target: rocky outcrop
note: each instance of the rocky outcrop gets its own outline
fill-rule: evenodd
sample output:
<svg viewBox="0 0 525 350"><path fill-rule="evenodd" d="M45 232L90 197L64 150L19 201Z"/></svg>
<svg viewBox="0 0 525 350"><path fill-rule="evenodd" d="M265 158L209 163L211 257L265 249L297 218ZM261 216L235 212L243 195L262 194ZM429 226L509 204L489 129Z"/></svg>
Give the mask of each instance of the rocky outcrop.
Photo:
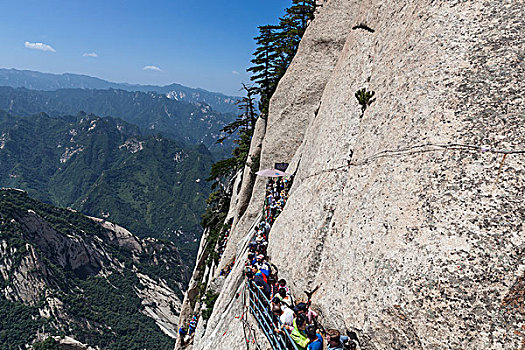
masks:
<svg viewBox="0 0 525 350"><path fill-rule="evenodd" d="M0 246L0 273L4 281L10 279L11 283L7 285L3 291L3 295L7 300L14 301L20 301L29 305L35 305L40 299L40 294L45 285L45 277L48 273L46 268L35 252L34 248L30 244L19 247L10 247L6 240L2 240ZM21 253L26 253L23 258L20 257Z"/></svg>
<svg viewBox="0 0 525 350"><path fill-rule="evenodd" d="M143 289L137 288L137 294L140 298L144 307L143 312L145 315L154 319L158 327L167 335L175 339L177 336L178 317L181 307L181 302L174 291L162 280L158 281L145 274L137 273L138 276Z"/></svg>
<svg viewBox="0 0 525 350"><path fill-rule="evenodd" d="M324 326L357 332L361 349L516 349L523 345L523 308L525 249L523 192L525 181L523 146L525 142L523 40L525 3L517 1L365 1L331 0L326 2L306 32L296 57L272 98L261 153L261 169L286 160L296 175L287 205L271 230L269 256L298 298L305 298L303 291L320 286L313 298L313 307L321 313ZM195 348L229 349L235 341L243 341L242 328L219 321L230 314L239 291L241 267L237 265L227 278L207 329ZM230 258L240 253L241 243L263 202L264 180L257 178L245 213L237 218L225 255ZM364 112L353 94L363 88L375 92L375 101ZM224 343L216 341L226 330L226 334Z"/></svg>
<svg viewBox="0 0 525 350"><path fill-rule="evenodd" d="M86 345L70 337L65 336L67 337L60 338L62 337L54 337L55 341L59 342L59 348L62 350L93 350L93 348Z"/></svg>
<svg viewBox="0 0 525 350"><path fill-rule="evenodd" d="M248 309L248 293L243 282L244 278L243 270L247 252L246 248L248 241L254 235L253 228L245 234L239 245L239 250L238 263L236 263L228 276L221 283L220 294L214 306L213 312L204 329L202 319L199 320L199 324L202 328L196 332L193 345L193 349L211 349L215 348L228 349L235 349L240 348L241 344L246 344L249 346L259 346L265 350L269 345L262 331L256 326L256 322L251 316ZM221 276L217 279L225 278Z"/></svg>
<svg viewBox="0 0 525 350"><path fill-rule="evenodd" d="M57 334L67 334L96 348L108 346L102 336L106 336L111 339L123 329L145 332L154 340L168 342L177 337L177 324L181 306L181 294L186 280L185 268L175 245L151 238L141 239L119 226L101 219L87 217L68 209L59 209L31 199L25 192L0 188L0 290L4 315L23 311L21 322L37 331L35 335L29 328L20 341L30 344L34 341L42 341ZM60 346L64 349L89 349L78 342L64 342L61 337ZM118 341L140 343L143 339L110 340L111 347L118 345ZM5 332L17 332L9 324ZM120 307L114 304L118 300Z"/></svg>
<svg viewBox="0 0 525 350"><path fill-rule="evenodd" d="M301 41L297 55L285 75L281 80L274 95L283 97L279 99L272 99L267 120L263 119L258 120L250 150L250 158L260 158L260 169L271 167L277 162L288 162L303 140L306 129L310 121L317 113L320 105L320 101L324 88L332 73L344 44L347 34L351 31L352 19L343 2L330 2L320 11ZM243 175L243 181L238 200L231 203L237 215L234 219L231 241L236 242L243 237L259 213L263 202L265 178L257 178L254 184ZM227 246L224 255L223 263L235 255L235 243ZM337 19L332 15L337 13Z"/></svg>
<svg viewBox="0 0 525 350"><path fill-rule="evenodd" d="M101 270L104 265L109 265L110 263L106 253L97 248L96 243L86 244L85 240L78 234L72 234L65 236L54 229L50 225L46 220L38 215L32 210L28 210L27 213L17 216L17 220L29 241L34 243L42 252L52 257L54 261L62 268L69 267L77 274L81 276L91 275L95 275Z"/></svg>

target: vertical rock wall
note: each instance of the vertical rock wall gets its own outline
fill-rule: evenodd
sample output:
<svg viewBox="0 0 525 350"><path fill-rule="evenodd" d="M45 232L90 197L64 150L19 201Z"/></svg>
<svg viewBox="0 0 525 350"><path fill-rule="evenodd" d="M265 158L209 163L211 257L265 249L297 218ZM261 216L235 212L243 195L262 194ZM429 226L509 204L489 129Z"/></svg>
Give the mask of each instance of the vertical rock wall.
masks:
<svg viewBox="0 0 525 350"><path fill-rule="evenodd" d="M362 349L519 349L525 340L525 317L523 296L525 292L525 245L524 222L525 155L514 153L504 157L499 151L525 149L524 1L430 1L359 1L327 0L306 33L298 53L272 99L261 154L261 168L271 166L275 162L290 161L292 171L298 170L288 203L271 231L269 256L298 298L305 298L303 291L321 286L313 298L313 306L320 311L324 326L357 331ZM257 179L246 212L238 220L226 252L232 257L263 203L264 180ZM210 322L219 319L238 292L240 265L227 278ZM376 101L363 113L353 93L362 88L375 91ZM218 321L204 333L198 347L203 349L226 327ZM227 348L214 341L214 348ZM232 340L243 336L230 334Z"/></svg>
<svg viewBox="0 0 525 350"><path fill-rule="evenodd" d="M311 120L318 111L323 90L333 71L353 22L353 18L344 3L340 1L331 1L324 4L301 41L298 53L285 75L281 80L274 95L279 97L271 101L268 120L258 120L250 151L252 158L260 157L260 169L272 167L277 162L285 162L289 161L303 140L307 128ZM225 249L223 262L227 261L235 254L236 244L249 228L261 210L264 199L265 178L256 178L255 185L248 181L245 168L242 187L238 200L232 203L238 215L234 221L234 228L230 237L232 243Z"/></svg>

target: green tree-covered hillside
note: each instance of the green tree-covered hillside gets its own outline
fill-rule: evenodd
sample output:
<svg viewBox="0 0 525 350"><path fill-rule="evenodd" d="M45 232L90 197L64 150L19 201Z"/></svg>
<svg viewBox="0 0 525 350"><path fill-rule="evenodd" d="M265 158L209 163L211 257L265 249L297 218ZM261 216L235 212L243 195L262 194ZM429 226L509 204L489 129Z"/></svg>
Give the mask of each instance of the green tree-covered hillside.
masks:
<svg viewBox="0 0 525 350"><path fill-rule="evenodd" d="M24 191L0 189L0 330L0 350L21 349L37 340L37 333L44 337L51 336L70 336L93 347L104 349L172 349L175 342L156 325L158 320L173 324L172 332L176 333L176 315L182 295L181 290L187 284L188 270L182 261L174 244L151 239L142 240L125 231L111 230L92 220L72 210L57 208L31 199ZM165 297L162 305L155 293L158 288Z"/></svg>
<svg viewBox="0 0 525 350"><path fill-rule="evenodd" d="M75 115L81 111L90 114L115 117L138 126L147 134L152 135L161 134L166 137L187 145L195 145L201 143L209 147L211 152L219 158L229 154L232 148L232 143L228 141L222 144L216 144L215 141L225 135L220 131L224 126L235 119L235 115L230 113L223 114L215 111L208 105L200 102L190 103L170 98L164 95L154 93L134 92L113 89L105 90L65 89L54 91L38 91L21 88L0 87L0 108L14 115L29 116L43 112L53 117L65 115Z"/></svg>
<svg viewBox="0 0 525 350"><path fill-rule="evenodd" d="M31 196L62 207L71 207L88 215L104 218L125 227L136 235L169 239L184 247L183 256L188 257L195 253L197 245L196 239L200 236L200 217L204 210L209 187L205 180L211 167L212 157L205 146L182 147L176 143L160 136L142 136L139 128L117 119L99 117L82 113L76 116L52 117L44 114L28 117L17 117L0 111L0 186L18 188L28 191Z"/></svg>

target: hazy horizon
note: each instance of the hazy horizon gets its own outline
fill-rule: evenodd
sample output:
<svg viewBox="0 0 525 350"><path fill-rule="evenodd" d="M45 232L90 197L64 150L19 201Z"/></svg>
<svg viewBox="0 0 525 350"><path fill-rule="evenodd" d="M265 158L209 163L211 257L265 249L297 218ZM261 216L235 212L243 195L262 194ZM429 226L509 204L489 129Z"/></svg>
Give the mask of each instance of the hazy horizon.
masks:
<svg viewBox="0 0 525 350"><path fill-rule="evenodd" d="M258 34L257 26L276 22L290 2L286 0L255 0L248 2L238 0L222 3L206 0L192 2L161 0L150 2L146 5L138 0L127 1L121 0L109 2L98 0L89 2L53 1L44 3L32 0L24 2L10 2L2 4L0 15L0 29L4 34L0 39L0 67L8 69L27 70L56 74L72 73L90 76L117 83L164 86L175 83L194 88L199 88L228 95L240 95L241 82L250 82L246 70L250 65L251 55L256 46L252 38Z"/></svg>
<svg viewBox="0 0 525 350"><path fill-rule="evenodd" d="M174 84L178 84L189 88L196 89L202 89L210 92L223 94L227 96L239 96L241 91L239 88L239 93L235 94L228 94L221 91L216 91L205 89L199 86L194 86L183 84L178 82L174 82L165 84L148 84L134 83L126 81L114 81L105 79L102 77L81 73L71 72L64 72L60 73L46 72L29 69L20 69L12 67L0 67L0 70L11 70L42 73L44 74L63 75L69 74L89 77L99 79L110 83L121 84L125 84L133 86L137 85L144 86L157 86L162 87L169 86Z"/></svg>

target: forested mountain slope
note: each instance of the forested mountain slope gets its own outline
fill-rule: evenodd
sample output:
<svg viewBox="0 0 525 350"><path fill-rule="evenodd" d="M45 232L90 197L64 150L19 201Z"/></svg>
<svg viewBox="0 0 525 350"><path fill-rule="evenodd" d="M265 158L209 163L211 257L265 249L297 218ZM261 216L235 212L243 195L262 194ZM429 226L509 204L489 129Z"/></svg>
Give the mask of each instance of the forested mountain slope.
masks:
<svg viewBox="0 0 525 350"><path fill-rule="evenodd" d="M160 133L169 138L190 145L201 143L205 144L213 152L219 156L228 155L231 150L231 142L226 142L222 145L214 143L217 139L223 136L221 129L236 117L231 113L224 114L215 111L207 104L198 102L190 103L176 100L155 93L133 92L111 89L107 90L63 89L55 91L38 91L22 88L0 87L0 108L15 115L28 116L43 112L52 116L75 115L81 111L105 117L109 116L122 119L138 126L150 134Z"/></svg>
<svg viewBox="0 0 525 350"><path fill-rule="evenodd" d="M0 111L0 186L22 188L38 199L64 207L69 206L86 214L107 219L125 227L137 235L170 239L184 247L183 256L193 255L198 244L195 240L200 236L200 217L205 207L205 200L210 190L206 181L212 161L212 156L204 146L184 147L163 137L153 136L142 136L139 128L118 119L99 117L82 113L76 116L51 117L44 114L27 117L18 117Z"/></svg>
<svg viewBox="0 0 525 350"><path fill-rule="evenodd" d="M176 321L180 306L181 290L187 283L187 267L182 261L174 244L151 239L139 239L124 229L107 222L96 221L71 210L58 208L36 201L20 190L1 189L0 194L0 349L18 349L37 340L41 341L50 336L69 336L88 345L105 349L172 349L176 332Z"/></svg>

